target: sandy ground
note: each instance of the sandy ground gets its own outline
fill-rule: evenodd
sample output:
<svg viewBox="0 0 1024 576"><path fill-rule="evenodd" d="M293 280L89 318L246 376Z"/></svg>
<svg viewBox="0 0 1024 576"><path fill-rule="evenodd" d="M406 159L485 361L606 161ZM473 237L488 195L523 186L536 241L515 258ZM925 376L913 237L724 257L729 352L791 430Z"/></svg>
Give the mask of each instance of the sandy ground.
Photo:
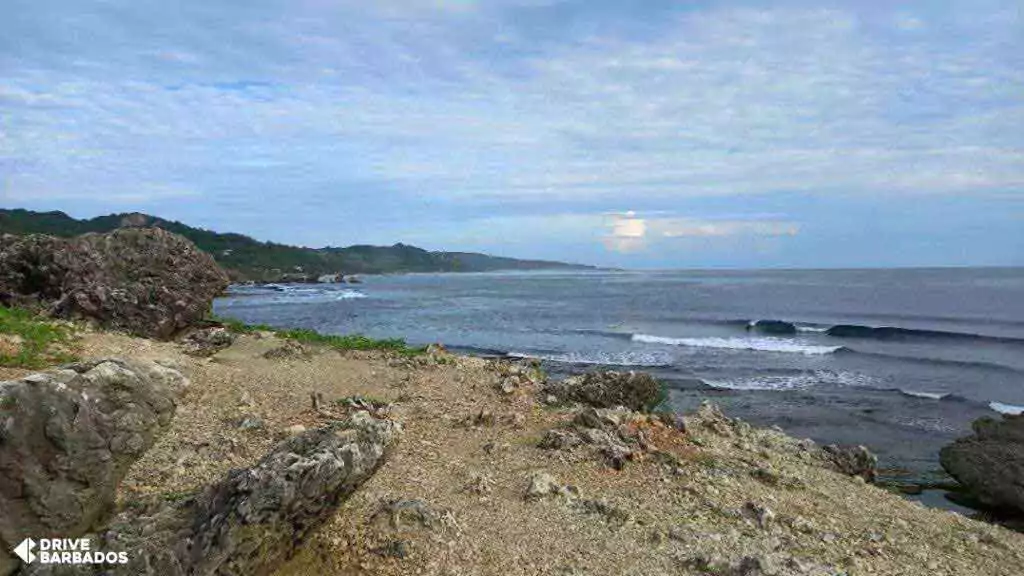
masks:
<svg viewBox="0 0 1024 576"><path fill-rule="evenodd" d="M929 509L821 466L797 441L778 432L691 416L686 434L667 427L651 427L650 441L673 458L648 458L629 463L622 472L611 469L585 445L567 452L536 447L544 432L572 420L573 410L539 404L530 385L507 395L498 389L499 376L492 361L443 355L412 360L376 353L310 350L308 354L269 359L263 354L283 346L278 338L246 336L210 359L185 356L178 345L92 332L81 340L84 356L127 356L162 360L178 366L192 380L169 433L132 469L118 496L124 506L151 498L176 498L220 477L229 469L252 464L295 425L314 426L324 418L310 407L310 391L320 392L327 404L351 395L365 395L392 403L391 416L404 424L405 436L387 464L347 502L330 522L278 571L278 575L419 574L482 575L557 574L571 575L738 574L849 574L1018 576L1024 573L1024 535L945 511ZM524 498L533 474L545 471L569 489L537 499ZM12 377L24 372L4 369L0 376ZM466 424L484 412L477 425Z"/></svg>

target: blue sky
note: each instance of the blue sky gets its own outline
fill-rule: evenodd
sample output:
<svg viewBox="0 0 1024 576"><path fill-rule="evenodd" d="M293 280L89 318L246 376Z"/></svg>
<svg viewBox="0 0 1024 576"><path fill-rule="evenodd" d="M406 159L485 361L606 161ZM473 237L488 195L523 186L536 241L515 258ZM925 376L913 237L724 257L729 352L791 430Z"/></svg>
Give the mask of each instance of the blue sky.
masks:
<svg viewBox="0 0 1024 576"><path fill-rule="evenodd" d="M406 242L434 249L472 250L631 267L818 267L940 265L1024 265L1024 7L1019 0L807 2L471 0L266 0L179 2L144 0L6 0L0 27L0 200L4 206L63 210L77 217L140 210L222 231L311 246Z"/></svg>

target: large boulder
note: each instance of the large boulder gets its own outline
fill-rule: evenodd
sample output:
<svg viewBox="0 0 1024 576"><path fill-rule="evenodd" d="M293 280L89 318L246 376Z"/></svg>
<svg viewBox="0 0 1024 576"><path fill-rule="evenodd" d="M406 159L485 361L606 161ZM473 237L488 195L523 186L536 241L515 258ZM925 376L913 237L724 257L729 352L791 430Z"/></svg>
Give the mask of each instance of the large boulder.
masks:
<svg viewBox="0 0 1024 576"><path fill-rule="evenodd" d="M663 400L665 394L662 385L649 374L641 372L598 371L570 377L561 381L548 383L544 390L545 394L554 396L560 400L578 402L599 408L612 408L621 406L638 411L651 410Z"/></svg>
<svg viewBox="0 0 1024 576"><path fill-rule="evenodd" d="M822 448L822 457L838 471L849 476L858 476L869 482L874 482L877 476L877 456L865 447L860 445L852 446L827 445Z"/></svg>
<svg viewBox="0 0 1024 576"><path fill-rule="evenodd" d="M167 339L202 319L210 309L213 299L229 285L229 279L211 257L185 238L158 228L124 228L105 234L90 234L68 239L40 235L24 236L0 235L0 301L17 304L38 303L56 317L93 319L105 327L123 330L139 336Z"/></svg>
<svg viewBox="0 0 1024 576"><path fill-rule="evenodd" d="M1001 420L982 418L973 423L973 435L958 440L940 450L940 461L944 469L961 483L981 504L1013 514L1024 515L1024 415L1004 415Z"/></svg>
<svg viewBox="0 0 1024 576"><path fill-rule="evenodd" d="M348 419L300 434L282 443L250 469L231 471L224 479L191 498L161 507L149 514L122 513L97 540L93 548L111 552L127 552L130 561L123 565L70 566L34 565L25 571L25 575L42 576L103 574L116 576L261 575L271 574L281 562L289 557L324 523L331 518L341 504L382 465L402 430L394 421L376 419L366 412L357 412Z"/></svg>
<svg viewBox="0 0 1024 576"><path fill-rule="evenodd" d="M109 359L71 365L58 371L30 375L20 380L0 382L0 555L0 574L8 574L17 564L7 553L24 538L48 535L74 538L96 527L113 508L116 487L132 463L142 455L169 424L187 380L178 371L156 364Z"/></svg>

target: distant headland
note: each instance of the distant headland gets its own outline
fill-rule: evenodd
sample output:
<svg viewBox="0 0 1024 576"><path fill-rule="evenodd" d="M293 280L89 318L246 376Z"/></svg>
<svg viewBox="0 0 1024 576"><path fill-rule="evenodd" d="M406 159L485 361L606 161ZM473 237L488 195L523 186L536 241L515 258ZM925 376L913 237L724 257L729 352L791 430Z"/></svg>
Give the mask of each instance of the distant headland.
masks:
<svg viewBox="0 0 1024 576"><path fill-rule="evenodd" d="M0 233L19 234L44 234L67 237L94 232L103 233L125 227L159 227L187 238L213 257L235 282L310 282L353 274L399 273L406 272L477 272L505 270L591 269L591 266L543 260L525 260L466 252L431 251L400 243L389 246L356 245L345 247L308 248L260 241L245 235L234 233L220 233L141 213L121 213L80 220L59 211L39 212L21 209L0 209Z"/></svg>

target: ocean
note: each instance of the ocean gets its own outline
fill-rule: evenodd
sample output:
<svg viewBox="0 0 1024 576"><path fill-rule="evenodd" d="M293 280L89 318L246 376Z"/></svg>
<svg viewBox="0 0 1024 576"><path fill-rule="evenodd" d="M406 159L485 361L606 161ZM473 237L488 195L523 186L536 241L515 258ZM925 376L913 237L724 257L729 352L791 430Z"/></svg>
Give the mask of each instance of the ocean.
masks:
<svg viewBox="0 0 1024 576"><path fill-rule="evenodd" d="M462 352L539 358L556 375L602 367L649 371L671 386L671 406L684 412L709 399L719 404L727 414L761 425L778 425L791 435L824 443L864 444L876 452L887 475L927 479L939 471L938 452L943 445L968 433L975 418L1024 411L1024 268L951 268L947 269L717 271L594 271L366 276L359 285L287 285L264 287L235 287L215 304L215 313L253 323L310 328L326 333L360 333L379 338L401 337L413 345L440 342ZM776 335L750 330L750 322L771 319L793 323L796 333ZM838 335L836 325L850 326L847 337Z"/></svg>

